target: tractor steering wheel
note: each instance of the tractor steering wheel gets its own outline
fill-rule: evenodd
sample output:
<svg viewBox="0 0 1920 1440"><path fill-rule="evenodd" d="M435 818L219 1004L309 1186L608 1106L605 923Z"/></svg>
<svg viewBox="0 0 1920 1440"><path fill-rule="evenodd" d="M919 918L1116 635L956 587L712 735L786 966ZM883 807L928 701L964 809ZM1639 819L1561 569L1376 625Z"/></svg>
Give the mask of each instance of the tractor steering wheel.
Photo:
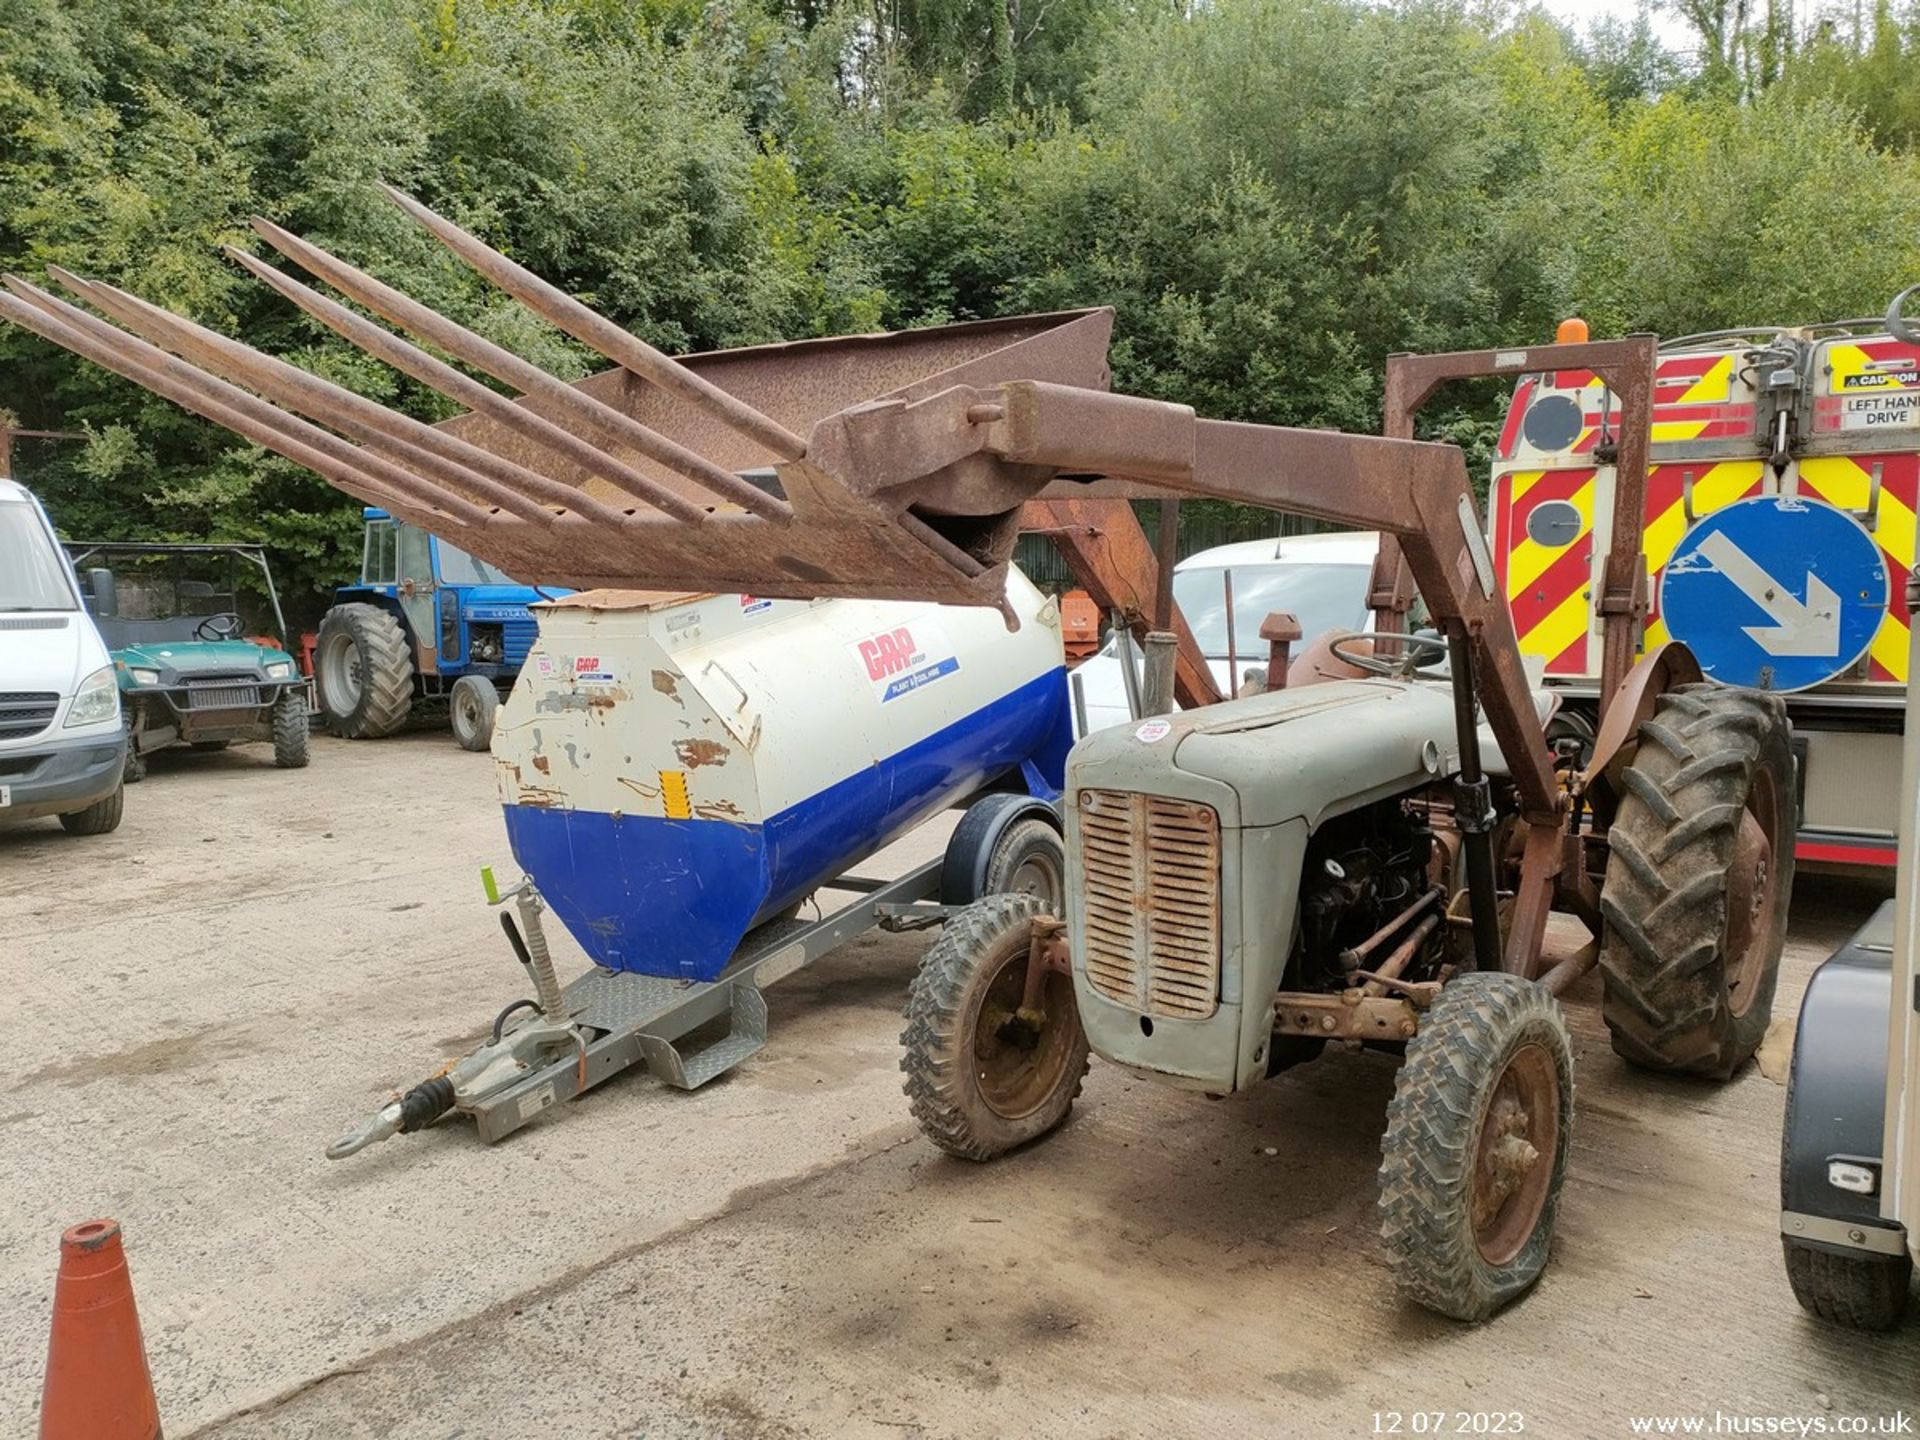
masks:
<svg viewBox="0 0 1920 1440"><path fill-rule="evenodd" d="M197 639L212 642L226 641L239 638L244 632L244 622L238 614L231 612L223 612L203 618L196 626L193 633Z"/></svg>
<svg viewBox="0 0 1920 1440"><path fill-rule="evenodd" d="M1333 656L1345 663L1372 674L1393 678L1409 678L1447 658L1448 648L1445 641L1431 636L1382 632L1361 632L1342 636L1332 642L1329 648ZM1349 652L1346 647L1360 642L1393 642L1403 647L1400 654L1386 656L1358 651Z"/></svg>

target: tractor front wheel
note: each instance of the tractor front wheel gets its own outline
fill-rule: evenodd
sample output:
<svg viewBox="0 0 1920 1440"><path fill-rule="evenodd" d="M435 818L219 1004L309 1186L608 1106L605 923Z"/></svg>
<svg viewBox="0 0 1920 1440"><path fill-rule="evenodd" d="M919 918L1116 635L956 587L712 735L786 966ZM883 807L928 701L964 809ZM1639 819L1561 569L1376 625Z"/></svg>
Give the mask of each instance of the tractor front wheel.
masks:
<svg viewBox="0 0 1920 1440"><path fill-rule="evenodd" d="M1420 1304L1457 1320L1480 1321L1530 1288L1545 1268L1570 1147L1574 1095L1571 1044L1559 1005L1545 989L1516 975L1487 972L1464 974L1445 985L1408 1047L1387 1116L1379 1201L1383 1236L1397 1285Z"/></svg>
<svg viewBox="0 0 1920 1440"><path fill-rule="evenodd" d="M455 739L462 748L469 751L484 751L489 749L497 713L500 707L499 695L492 681L481 676L469 675L456 680L450 695L450 720Z"/></svg>
<svg viewBox="0 0 1920 1440"><path fill-rule="evenodd" d="M1046 974L1039 1015L1022 1014L1033 921L1046 913L1041 900L1029 894L982 897L955 916L926 954L909 992L902 1064L913 1116L929 1140L949 1154L980 1162L991 1159L1054 1130L1066 1118L1088 1068L1089 1046L1077 1012L1070 977L1053 971Z"/></svg>
<svg viewBox="0 0 1920 1440"><path fill-rule="evenodd" d="M405 633L395 616L375 605L357 602L338 605L327 611L320 624L315 648L315 669L321 709L330 727L344 739L379 738L398 732L407 719L412 700L414 680L412 656Z"/></svg>
<svg viewBox="0 0 1920 1440"><path fill-rule="evenodd" d="M1726 1078L1756 1049L1767 1030L1786 931L1797 829L1789 723L1780 697L1750 690L1698 683L1663 695L1640 730L1638 748L1624 773L1619 810L1609 832L1610 853L1599 905L1603 919L1604 1016L1617 1054L1644 1069Z"/></svg>

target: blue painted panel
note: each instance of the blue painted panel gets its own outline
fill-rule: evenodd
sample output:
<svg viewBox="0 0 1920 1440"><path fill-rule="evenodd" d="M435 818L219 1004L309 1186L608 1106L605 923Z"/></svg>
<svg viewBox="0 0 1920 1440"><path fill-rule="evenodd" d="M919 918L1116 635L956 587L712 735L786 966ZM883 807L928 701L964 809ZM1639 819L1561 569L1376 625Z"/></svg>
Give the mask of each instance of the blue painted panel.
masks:
<svg viewBox="0 0 1920 1440"><path fill-rule="evenodd" d="M516 860L534 879L557 916L596 964L613 969L701 980L715 978L751 926L849 868L956 798L1006 770L1029 761L1057 791L1070 727L1064 670L1055 670L925 739L770 818L763 827L708 820L676 821L653 817L517 805L504 807L508 835Z"/></svg>

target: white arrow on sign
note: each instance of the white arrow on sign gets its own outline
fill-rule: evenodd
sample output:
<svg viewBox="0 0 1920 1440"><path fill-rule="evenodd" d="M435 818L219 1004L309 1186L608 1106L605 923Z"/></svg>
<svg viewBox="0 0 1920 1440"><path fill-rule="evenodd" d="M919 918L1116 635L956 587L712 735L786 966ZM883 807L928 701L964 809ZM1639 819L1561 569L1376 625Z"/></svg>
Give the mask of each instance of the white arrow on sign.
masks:
<svg viewBox="0 0 1920 1440"><path fill-rule="evenodd" d="M1702 540L1695 550L1771 617L1773 625L1742 627L1754 642L1772 656L1820 657L1837 656L1840 648L1841 605L1839 596L1814 573L1807 571L1807 601L1800 601L1724 534L1717 530Z"/></svg>

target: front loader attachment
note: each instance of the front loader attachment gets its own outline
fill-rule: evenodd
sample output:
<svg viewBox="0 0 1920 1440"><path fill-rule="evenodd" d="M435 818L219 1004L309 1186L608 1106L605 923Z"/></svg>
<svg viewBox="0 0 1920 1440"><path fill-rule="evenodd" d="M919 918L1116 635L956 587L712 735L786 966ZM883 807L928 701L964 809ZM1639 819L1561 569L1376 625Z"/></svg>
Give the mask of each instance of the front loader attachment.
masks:
<svg viewBox="0 0 1920 1440"><path fill-rule="evenodd" d="M230 252L239 264L369 354L470 408L462 417L431 427L98 282L53 272L91 311L10 277L0 314L308 467L348 493L444 535L521 581L591 589L696 590L790 597L851 596L994 606L1009 616L1004 572L1022 524L1067 533L1077 569L1133 619L1162 607L1126 497L1213 496L1398 536L1413 578L1455 646L1455 672L1477 687L1544 856L1563 806L1459 450L1413 440L1205 420L1183 405L1105 393L1111 313L1104 310L670 358L390 187L385 194L470 267L540 317L611 360L614 368L570 386L360 270L264 220L254 226L270 246L392 329L250 256ZM1183 703L1213 698L1205 660L1185 639ZM1579 346L1539 351L1557 362ZM511 400L470 371L519 393Z"/></svg>
<svg viewBox="0 0 1920 1440"><path fill-rule="evenodd" d="M404 195L385 193L466 263L539 316L612 361L614 368L569 385L341 259L262 219L253 224L266 243L360 308L355 308L232 246L229 258L366 353L468 408L465 416L431 427L105 284L55 269L52 277L90 308L85 310L15 277L0 300L5 317L311 469L345 492L445 536L522 581L582 588L743 591L774 596L847 595L999 605L1020 500L989 516L943 514L891 489L885 457L849 456L815 432L849 407L897 408L941 391L1026 378L1103 389L1112 313L1096 310L670 358Z"/></svg>

